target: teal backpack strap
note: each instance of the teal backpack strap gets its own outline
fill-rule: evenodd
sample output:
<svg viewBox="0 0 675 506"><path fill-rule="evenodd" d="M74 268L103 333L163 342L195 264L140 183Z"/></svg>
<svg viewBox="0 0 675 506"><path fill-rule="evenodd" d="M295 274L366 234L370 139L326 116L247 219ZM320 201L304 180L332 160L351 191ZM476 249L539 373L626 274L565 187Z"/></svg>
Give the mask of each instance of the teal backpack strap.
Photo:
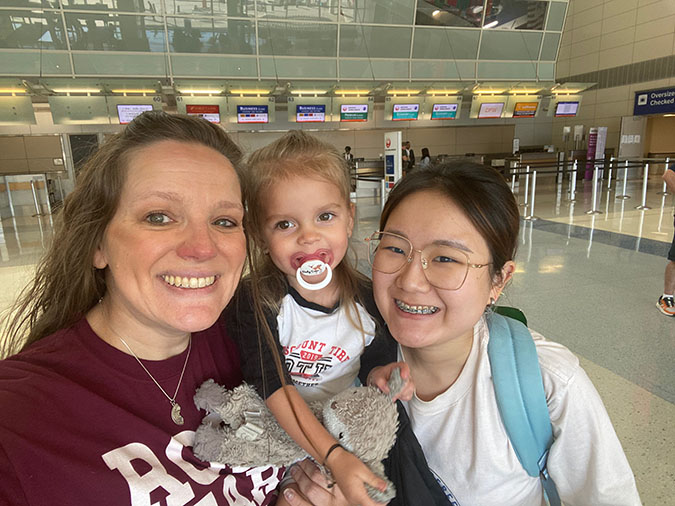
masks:
<svg viewBox="0 0 675 506"><path fill-rule="evenodd" d="M488 346L488 352L496 398L500 414L511 443L522 466L530 476L540 477L550 505L557 506L561 504L555 485L548 475L546 464L549 450L553 440L551 424L535 344L527 327L520 322L493 312L487 319L490 335Z"/></svg>

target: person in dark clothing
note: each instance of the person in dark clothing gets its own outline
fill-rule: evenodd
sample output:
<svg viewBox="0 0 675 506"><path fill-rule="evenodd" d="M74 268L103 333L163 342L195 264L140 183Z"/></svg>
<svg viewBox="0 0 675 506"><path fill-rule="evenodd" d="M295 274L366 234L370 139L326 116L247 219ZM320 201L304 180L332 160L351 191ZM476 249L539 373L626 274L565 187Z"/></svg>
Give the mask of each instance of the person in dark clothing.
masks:
<svg viewBox="0 0 675 506"><path fill-rule="evenodd" d="M414 168L415 164L415 155L413 150L412 150L410 141L406 141L405 144L405 150L407 153L407 166L405 167L408 172L412 170Z"/></svg>

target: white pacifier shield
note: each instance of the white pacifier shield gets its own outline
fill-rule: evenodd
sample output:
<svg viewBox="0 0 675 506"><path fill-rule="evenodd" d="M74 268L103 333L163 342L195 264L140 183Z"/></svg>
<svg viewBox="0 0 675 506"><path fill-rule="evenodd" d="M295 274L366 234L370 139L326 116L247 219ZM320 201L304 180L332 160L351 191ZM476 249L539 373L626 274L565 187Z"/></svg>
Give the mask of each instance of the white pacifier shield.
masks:
<svg viewBox="0 0 675 506"><path fill-rule="evenodd" d="M330 282L332 278L332 270L330 265L318 259L311 259L304 262L296 271L296 278L300 286L308 290L319 290L327 286ZM322 274L326 272L325 278L320 283L308 283L302 276L317 276Z"/></svg>

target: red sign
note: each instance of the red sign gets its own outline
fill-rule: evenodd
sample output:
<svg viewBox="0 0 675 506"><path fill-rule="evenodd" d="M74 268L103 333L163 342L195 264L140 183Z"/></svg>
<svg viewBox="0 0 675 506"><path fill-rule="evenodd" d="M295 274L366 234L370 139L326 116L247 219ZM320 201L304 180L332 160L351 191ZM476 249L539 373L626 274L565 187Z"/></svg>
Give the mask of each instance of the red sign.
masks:
<svg viewBox="0 0 675 506"><path fill-rule="evenodd" d="M220 123L219 105L193 104L186 104L186 113L189 115L194 115L199 116L213 123Z"/></svg>

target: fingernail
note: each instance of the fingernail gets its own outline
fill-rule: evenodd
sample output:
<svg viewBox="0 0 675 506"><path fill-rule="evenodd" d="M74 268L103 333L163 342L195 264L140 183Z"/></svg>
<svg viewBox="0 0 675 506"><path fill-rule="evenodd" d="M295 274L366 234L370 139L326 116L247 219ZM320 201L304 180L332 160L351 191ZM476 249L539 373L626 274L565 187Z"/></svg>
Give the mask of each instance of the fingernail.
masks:
<svg viewBox="0 0 675 506"><path fill-rule="evenodd" d="M289 500L290 501L294 499L295 499L295 494L293 490L289 488L285 489L284 492L283 491L285 498Z"/></svg>

